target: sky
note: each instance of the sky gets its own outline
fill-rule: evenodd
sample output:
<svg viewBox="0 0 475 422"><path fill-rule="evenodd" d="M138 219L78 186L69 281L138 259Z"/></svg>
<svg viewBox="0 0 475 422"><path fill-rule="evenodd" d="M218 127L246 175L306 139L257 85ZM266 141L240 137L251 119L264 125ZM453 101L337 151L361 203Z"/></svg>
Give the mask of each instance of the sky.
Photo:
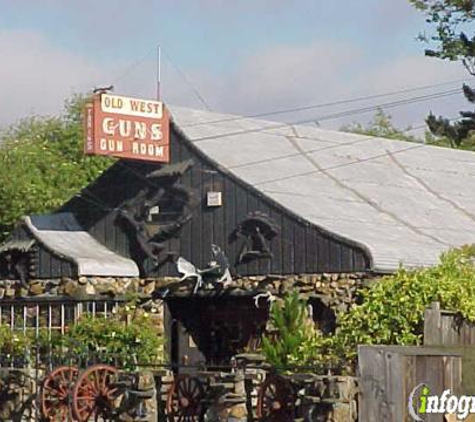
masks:
<svg viewBox="0 0 475 422"><path fill-rule="evenodd" d="M467 75L461 65L424 57L424 45L415 38L426 28L423 15L404 0L364 0L343 2L316 0L167 0L0 0L0 127L12 124L20 118L34 114L49 115L60 113L65 99L75 93L84 93L95 87L114 85L115 94L151 98L156 96L157 46L161 45L162 98L166 103L239 114L250 115L331 102L449 82L443 86L354 103L312 109L302 113L281 114L278 118L284 121L313 120L323 127L334 128L356 121L367 122L372 112L336 119L323 117L345 110L371 106L460 87ZM462 94L386 110L400 127L421 125L428 111L451 117L466 106Z"/></svg>

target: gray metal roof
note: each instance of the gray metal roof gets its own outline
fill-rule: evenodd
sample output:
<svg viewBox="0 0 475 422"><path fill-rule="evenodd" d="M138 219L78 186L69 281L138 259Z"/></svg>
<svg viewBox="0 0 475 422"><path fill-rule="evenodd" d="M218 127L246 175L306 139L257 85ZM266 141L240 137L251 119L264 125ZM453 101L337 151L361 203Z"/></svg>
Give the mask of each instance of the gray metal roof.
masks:
<svg viewBox="0 0 475 422"><path fill-rule="evenodd" d="M392 272L402 264L407 267L433 266L442 252L450 248L475 242L475 153L321 129L313 126L291 125L177 107L171 107L173 118L178 127L195 146L230 172L309 222L360 244L371 253L373 270L380 272Z"/></svg>
<svg viewBox="0 0 475 422"><path fill-rule="evenodd" d="M0 254L7 252L16 250L17 251L24 252L28 252L35 243L35 240L31 239L25 240L14 239L10 239L0 246Z"/></svg>
<svg viewBox="0 0 475 422"><path fill-rule="evenodd" d="M55 214L25 217L24 221L35 238L47 248L62 257L73 262L78 266L78 276L105 276L128 277L136 277L140 274L138 268L133 260L121 256L108 249L96 240L78 224L73 214L69 213L59 213Z"/></svg>

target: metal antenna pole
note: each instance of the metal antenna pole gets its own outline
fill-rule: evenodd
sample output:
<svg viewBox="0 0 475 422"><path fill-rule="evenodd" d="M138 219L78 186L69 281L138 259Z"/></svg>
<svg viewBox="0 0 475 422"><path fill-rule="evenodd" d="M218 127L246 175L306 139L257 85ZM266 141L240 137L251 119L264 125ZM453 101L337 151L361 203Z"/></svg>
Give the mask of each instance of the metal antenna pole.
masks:
<svg viewBox="0 0 475 422"><path fill-rule="evenodd" d="M157 101L161 101L161 47L162 46L158 45L157 52L157 86L156 97Z"/></svg>

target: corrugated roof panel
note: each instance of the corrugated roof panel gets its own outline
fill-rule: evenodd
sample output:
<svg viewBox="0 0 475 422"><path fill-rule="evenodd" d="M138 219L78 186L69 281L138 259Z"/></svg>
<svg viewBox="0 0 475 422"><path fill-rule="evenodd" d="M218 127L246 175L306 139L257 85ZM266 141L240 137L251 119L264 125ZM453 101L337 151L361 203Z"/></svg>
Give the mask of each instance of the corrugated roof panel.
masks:
<svg viewBox="0 0 475 422"><path fill-rule="evenodd" d="M140 274L138 268L133 260L121 256L108 249L91 236L88 232L82 229L71 213L59 213L49 215L25 217L24 221L34 237L48 249L62 257L73 262L78 266L78 276L105 276L128 277L136 277Z"/></svg>
<svg viewBox="0 0 475 422"><path fill-rule="evenodd" d="M259 120L176 107L171 107L172 113L178 126L192 142L212 159L292 212L316 225L366 246L372 255L374 271L395 271L401 263L408 267L434 265L441 253L451 247L475 242L475 194L473 187L475 180L475 154L471 153L361 135L325 130L310 126L288 126ZM203 141L199 138L208 133L213 133L213 141Z"/></svg>

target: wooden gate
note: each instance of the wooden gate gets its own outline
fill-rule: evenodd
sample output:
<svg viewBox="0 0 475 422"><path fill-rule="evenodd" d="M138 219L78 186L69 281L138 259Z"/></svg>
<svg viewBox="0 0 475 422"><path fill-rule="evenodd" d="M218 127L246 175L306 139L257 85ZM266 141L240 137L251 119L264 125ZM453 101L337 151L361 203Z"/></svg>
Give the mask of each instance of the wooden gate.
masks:
<svg viewBox="0 0 475 422"><path fill-rule="evenodd" d="M419 347L387 346L359 346L358 353L360 380L359 420L366 422L411 422L415 420L409 415L408 406L410 395L414 388L422 383L426 384L430 389L431 394L440 395L445 389L450 389L452 394L460 394L462 383L462 359L460 354L452 353L433 348ZM424 422L446 422L444 415L425 415Z"/></svg>

